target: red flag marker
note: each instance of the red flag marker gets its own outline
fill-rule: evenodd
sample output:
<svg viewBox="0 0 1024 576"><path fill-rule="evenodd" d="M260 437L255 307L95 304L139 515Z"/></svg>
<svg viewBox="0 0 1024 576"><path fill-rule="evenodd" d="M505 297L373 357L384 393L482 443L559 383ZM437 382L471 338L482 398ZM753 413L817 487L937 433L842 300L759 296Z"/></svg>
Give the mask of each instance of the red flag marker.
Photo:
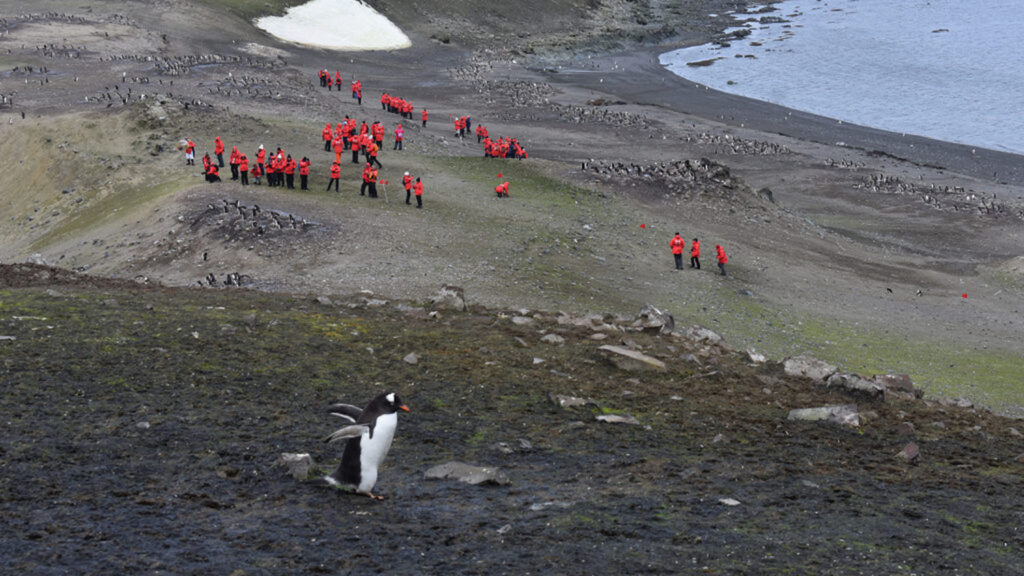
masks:
<svg viewBox="0 0 1024 576"><path fill-rule="evenodd" d="M963 299L967 299L968 298L968 294L967 293L963 293L962 296Z"/></svg>
<svg viewBox="0 0 1024 576"><path fill-rule="evenodd" d="M643 223L640 225L641 229L645 229L645 226L647 226Z"/></svg>
<svg viewBox="0 0 1024 576"><path fill-rule="evenodd" d="M385 185L389 183L388 179L387 181L386 179L384 182Z"/></svg>
<svg viewBox="0 0 1024 576"><path fill-rule="evenodd" d="M502 173L498 173L497 176L498 179L502 178Z"/></svg>

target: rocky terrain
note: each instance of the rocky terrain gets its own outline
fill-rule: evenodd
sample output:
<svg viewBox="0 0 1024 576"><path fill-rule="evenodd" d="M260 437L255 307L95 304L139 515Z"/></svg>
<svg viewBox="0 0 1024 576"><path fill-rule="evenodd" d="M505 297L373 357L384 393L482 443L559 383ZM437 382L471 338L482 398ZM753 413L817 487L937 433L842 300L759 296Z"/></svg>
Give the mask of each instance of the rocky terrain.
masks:
<svg viewBox="0 0 1024 576"><path fill-rule="evenodd" d="M684 43L720 40L740 2L571 1L563 2L371 2L413 38L413 49L381 53L336 53L280 42L252 27L251 19L295 2L42 2L0 2L0 154L15 159L0 186L0 327L7 437L1 445L4 556L22 573L587 573L1013 573L1020 537L1021 413L1022 181L1019 157L887 134L708 91L660 69L655 54ZM384 504L329 491L312 478L335 465L340 454L320 442L332 424L322 408L337 400L361 404L385 388L397 390L409 405L379 484ZM319 129L344 117L398 123L376 103L382 90L407 98L418 108L400 153L384 142L381 199L358 197L359 168L344 161L340 193L324 193L331 153L323 152ZM216 135L251 156L260 144L313 160L309 191L204 182L197 168L184 165L179 142L189 136L207 153ZM474 137L454 137L450 117L461 115L526 145L528 161L485 159ZM703 243L703 270L674 271L667 241L677 231ZM364 83L364 104L315 85L322 66ZM424 210L404 205L397 184L408 170L426 183ZM438 475L482 473L449 462L500 471L490 484L474 486ZM445 284L461 288L469 310L430 301ZM310 453L314 466L294 477L280 462L283 454ZM714 244L729 250L729 277L716 274ZM507 179L511 198L496 200L492 188ZM792 421L805 408L825 422Z"/></svg>
<svg viewBox="0 0 1024 576"><path fill-rule="evenodd" d="M401 302L366 294L343 298L290 298L250 291L135 287L31 265L0 266L5 393L0 405L7 431L0 449L1 548L11 570L24 574L95 573L500 573L759 573L781 571L798 574L1013 573L1021 544L1024 443L1018 423L960 401L922 399L910 379L883 375L867 381L806 357L777 362L734 348L718 334L648 307L629 316L465 307L457 292ZM364 403L375 393L397 388L409 406L377 486L383 503L328 488L317 478L335 467L341 451L321 441L335 427L326 407L337 401ZM287 465L297 454L306 454L305 466Z"/></svg>

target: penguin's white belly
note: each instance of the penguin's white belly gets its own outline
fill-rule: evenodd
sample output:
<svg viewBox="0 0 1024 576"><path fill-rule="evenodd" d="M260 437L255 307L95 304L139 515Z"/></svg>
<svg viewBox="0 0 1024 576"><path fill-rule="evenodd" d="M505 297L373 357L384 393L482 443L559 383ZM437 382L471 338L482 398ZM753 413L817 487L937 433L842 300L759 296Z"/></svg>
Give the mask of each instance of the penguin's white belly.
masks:
<svg viewBox="0 0 1024 576"><path fill-rule="evenodd" d="M381 416L377 418L372 435L368 432L363 433L360 443L360 458L361 476L358 491L368 493L372 490L376 482L379 467L383 462L391 446L397 426L397 414L393 413Z"/></svg>

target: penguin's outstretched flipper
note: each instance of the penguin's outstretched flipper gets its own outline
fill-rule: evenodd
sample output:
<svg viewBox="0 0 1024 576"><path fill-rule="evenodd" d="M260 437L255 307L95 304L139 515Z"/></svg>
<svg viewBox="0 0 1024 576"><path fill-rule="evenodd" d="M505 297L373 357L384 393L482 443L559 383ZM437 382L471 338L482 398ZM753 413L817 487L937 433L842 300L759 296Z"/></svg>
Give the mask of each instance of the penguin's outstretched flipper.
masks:
<svg viewBox="0 0 1024 576"><path fill-rule="evenodd" d="M329 409L329 414L342 418L354 423L361 417L363 410L355 406L348 404L334 404Z"/></svg>
<svg viewBox="0 0 1024 576"><path fill-rule="evenodd" d="M359 437L364 433L370 430L371 426L364 424L354 424L340 428L335 431L326 438L324 439L325 443L332 443L343 439Z"/></svg>

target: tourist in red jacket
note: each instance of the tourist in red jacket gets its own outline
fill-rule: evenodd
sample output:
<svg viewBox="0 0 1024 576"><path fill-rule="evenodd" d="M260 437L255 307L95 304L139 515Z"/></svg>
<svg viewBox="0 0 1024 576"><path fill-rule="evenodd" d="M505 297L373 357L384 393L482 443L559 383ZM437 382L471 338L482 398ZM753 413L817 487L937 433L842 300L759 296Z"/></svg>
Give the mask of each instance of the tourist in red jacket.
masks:
<svg viewBox="0 0 1024 576"><path fill-rule="evenodd" d="M402 182L406 193L406 198L405 203L409 206L411 203L412 190L413 180L409 172L405 171Z"/></svg>
<svg viewBox="0 0 1024 576"><path fill-rule="evenodd" d="M238 161L237 168L240 174L241 185L245 186L249 185L248 172L249 174L249 161L244 154L240 154Z"/></svg>
<svg viewBox="0 0 1024 576"><path fill-rule="evenodd" d="M294 176L297 165L296 161L289 155L288 155L284 163L283 172L286 178L286 184L288 189L294 189Z"/></svg>
<svg viewBox="0 0 1024 576"><path fill-rule="evenodd" d="M259 174L262 175L266 173L265 166L265 162L266 152L263 145L260 145L257 152L256 159L257 166L259 167Z"/></svg>
<svg viewBox="0 0 1024 576"><path fill-rule="evenodd" d="M417 203L417 208L422 208L422 202L423 184L418 176L414 185L413 186L414 195L415 195Z"/></svg>
<svg viewBox="0 0 1024 576"><path fill-rule="evenodd" d="M675 268L679 270L683 269L682 255L683 253L685 243L681 236L681 234L677 232L670 242L670 246L675 262Z"/></svg>
<svg viewBox="0 0 1024 576"><path fill-rule="evenodd" d="M699 259L700 253L700 244L698 238L693 238L691 245L691 250L690 267L693 268L700 269L700 263Z"/></svg>
<svg viewBox="0 0 1024 576"><path fill-rule="evenodd" d="M341 168L339 162L335 161L330 168L330 180L326 191L330 191L332 185L334 186L336 192L340 192L339 184L340 178Z"/></svg>
<svg viewBox="0 0 1024 576"><path fill-rule="evenodd" d="M393 150L403 150L404 128L401 124L397 124L394 130L394 136L395 140Z"/></svg>
<svg viewBox="0 0 1024 576"><path fill-rule="evenodd" d="M239 170L238 166L239 162L240 154L236 146L234 146L229 156L229 165L231 169L232 176L231 179L234 180L239 180Z"/></svg>
<svg viewBox="0 0 1024 576"><path fill-rule="evenodd" d="M300 161L298 165L299 169L300 181L300 190L308 190L307 186L308 184L308 178L310 166L310 162L307 157L303 157Z"/></svg>
<svg viewBox="0 0 1024 576"><path fill-rule="evenodd" d="M325 127L322 131L322 138L324 141L324 150L329 152L333 133L330 123L327 123Z"/></svg>
<svg viewBox="0 0 1024 576"><path fill-rule="evenodd" d="M724 250L720 245L716 245L717 259L719 269L720 268L722 276L726 276L725 264L728 263L728 259Z"/></svg>
<svg viewBox="0 0 1024 576"><path fill-rule="evenodd" d="M214 152L217 158L219 167L224 167L223 155L224 149L224 145L220 137L218 135L215 139Z"/></svg>
<svg viewBox="0 0 1024 576"><path fill-rule="evenodd" d="M421 114L422 126L422 127L426 127L428 119L428 113L427 109L423 109Z"/></svg>

